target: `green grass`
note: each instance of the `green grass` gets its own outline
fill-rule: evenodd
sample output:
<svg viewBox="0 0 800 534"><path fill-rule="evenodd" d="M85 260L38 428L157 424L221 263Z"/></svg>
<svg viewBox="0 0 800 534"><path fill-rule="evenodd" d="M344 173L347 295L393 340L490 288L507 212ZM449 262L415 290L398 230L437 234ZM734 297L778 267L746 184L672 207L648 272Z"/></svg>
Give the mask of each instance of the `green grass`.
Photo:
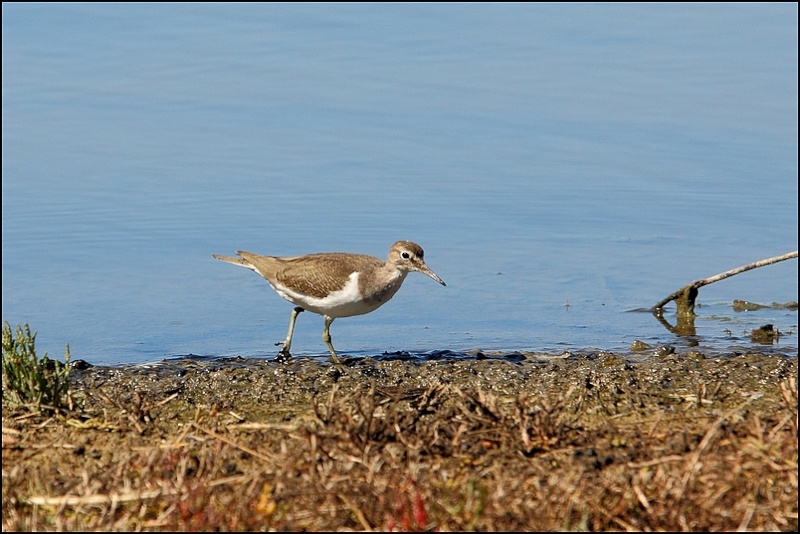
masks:
<svg viewBox="0 0 800 534"><path fill-rule="evenodd" d="M64 362L49 359L46 352L41 358L37 356L35 348L36 332L32 333L26 323L23 328L17 325L14 335L9 323L5 322L2 329L2 383L3 403L12 408L26 408L32 411L58 412L72 407L72 400L69 393L70 353L67 344Z"/></svg>

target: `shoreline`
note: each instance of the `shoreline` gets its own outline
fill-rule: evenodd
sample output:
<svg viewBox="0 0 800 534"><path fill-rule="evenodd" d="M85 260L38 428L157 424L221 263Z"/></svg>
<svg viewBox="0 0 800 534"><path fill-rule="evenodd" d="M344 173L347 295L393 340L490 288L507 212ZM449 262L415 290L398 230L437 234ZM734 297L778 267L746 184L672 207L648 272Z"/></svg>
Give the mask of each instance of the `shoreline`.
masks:
<svg viewBox="0 0 800 534"><path fill-rule="evenodd" d="M797 357L751 353L707 356L698 351L664 352L617 354L601 351L547 358L519 353L410 361L402 357L348 358L341 367L302 357L287 363L244 358L171 360L143 366L91 366L71 372L72 392L82 407L60 417L32 416L3 408L3 529L124 530L371 530L561 530L566 529L797 530Z"/></svg>

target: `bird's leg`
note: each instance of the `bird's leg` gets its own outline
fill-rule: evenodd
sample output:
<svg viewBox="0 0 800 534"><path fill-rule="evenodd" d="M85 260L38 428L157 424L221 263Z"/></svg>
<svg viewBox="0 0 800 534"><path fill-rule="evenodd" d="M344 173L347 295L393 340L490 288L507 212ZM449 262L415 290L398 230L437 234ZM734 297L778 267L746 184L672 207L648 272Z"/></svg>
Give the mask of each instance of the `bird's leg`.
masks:
<svg viewBox="0 0 800 534"><path fill-rule="evenodd" d="M324 317L325 321L324 324L323 339L327 346L331 354L333 360L335 364L340 364L339 360L332 344L330 332L330 327L335 318L327 316Z"/></svg>
<svg viewBox="0 0 800 534"><path fill-rule="evenodd" d="M295 307L292 312L290 319L287 336L285 341L277 343L284 345L279 353L280 356L291 356L290 351L294 328L297 316L305 310L300 307Z"/></svg>

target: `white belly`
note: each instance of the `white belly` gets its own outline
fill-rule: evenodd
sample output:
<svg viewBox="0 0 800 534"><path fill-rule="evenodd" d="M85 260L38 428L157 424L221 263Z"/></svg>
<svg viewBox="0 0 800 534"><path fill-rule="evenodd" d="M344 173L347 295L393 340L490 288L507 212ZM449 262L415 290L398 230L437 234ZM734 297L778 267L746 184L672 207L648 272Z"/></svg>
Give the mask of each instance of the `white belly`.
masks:
<svg viewBox="0 0 800 534"><path fill-rule="evenodd" d="M358 272L353 272L343 288L330 294L323 298L319 298L298 293L285 286L278 284L271 284L277 293L286 300L308 311L333 318L354 316L368 313L376 309L389 300L399 288L403 277L390 285L394 286L385 300L366 302L359 291Z"/></svg>

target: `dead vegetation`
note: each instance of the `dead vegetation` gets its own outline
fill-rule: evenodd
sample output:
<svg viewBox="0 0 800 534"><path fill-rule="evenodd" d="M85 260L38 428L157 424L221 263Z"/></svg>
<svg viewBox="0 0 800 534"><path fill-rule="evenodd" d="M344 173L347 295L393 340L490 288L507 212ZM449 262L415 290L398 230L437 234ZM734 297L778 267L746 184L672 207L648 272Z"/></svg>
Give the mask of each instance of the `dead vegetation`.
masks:
<svg viewBox="0 0 800 534"><path fill-rule="evenodd" d="M650 310L661 324L671 332L681 336L692 336L696 335L695 320L695 305L701 287L705 286L748 271L798 257L798 250L782 255L764 259L754 262L705 278L696 280L677 290L660 301ZM676 325L670 324L665 317L663 308L670 302L676 302ZM797 302L777 306L797 309ZM736 302L743 302L734 300L734 310L741 311L741 305L737 306ZM751 307L768 307L762 305L746 303Z"/></svg>
<svg viewBox="0 0 800 534"><path fill-rule="evenodd" d="M194 362L176 363L177 369L124 371L96 367L80 372L75 386L85 398L84 408L65 417L34 416L3 409L3 530L736 530L797 530L798 459L797 359L747 354L707 360L697 353L633 363L611 354L590 354L557 361L452 360L417 363L398 361L350 360L345 371L305 361L290 365L251 361L198 365Z"/></svg>

